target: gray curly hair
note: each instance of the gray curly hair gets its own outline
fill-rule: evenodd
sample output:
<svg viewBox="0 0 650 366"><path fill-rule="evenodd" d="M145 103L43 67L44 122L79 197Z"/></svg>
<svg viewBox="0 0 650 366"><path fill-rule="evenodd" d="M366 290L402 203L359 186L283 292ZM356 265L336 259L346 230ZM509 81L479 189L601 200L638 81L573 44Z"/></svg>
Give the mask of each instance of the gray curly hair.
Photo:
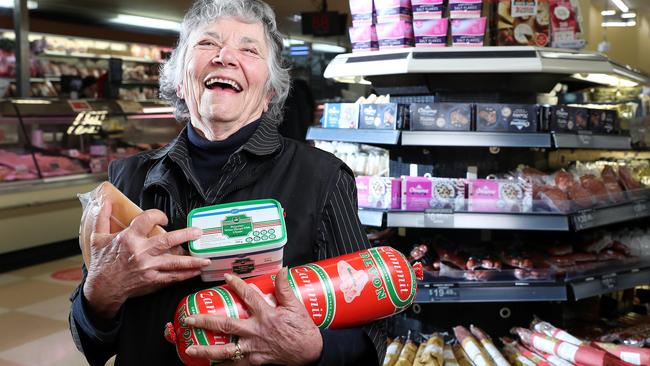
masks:
<svg viewBox="0 0 650 366"><path fill-rule="evenodd" d="M161 66L160 79L160 97L170 102L175 109L175 118L180 121L189 121L190 117L188 108L184 100L177 96L177 87L181 85L185 64L185 59L189 46L189 37L194 30L221 17L233 17L246 22L255 23L260 22L264 27L266 38L266 42L270 47L268 60L269 78L266 84L266 89L273 92L268 113L273 120L282 121L282 109L288 94L290 85L290 79L288 68L284 67L282 58L283 38L277 27L274 11L269 5L259 0L197 0L187 12L182 22L178 45L173 51L169 60Z"/></svg>

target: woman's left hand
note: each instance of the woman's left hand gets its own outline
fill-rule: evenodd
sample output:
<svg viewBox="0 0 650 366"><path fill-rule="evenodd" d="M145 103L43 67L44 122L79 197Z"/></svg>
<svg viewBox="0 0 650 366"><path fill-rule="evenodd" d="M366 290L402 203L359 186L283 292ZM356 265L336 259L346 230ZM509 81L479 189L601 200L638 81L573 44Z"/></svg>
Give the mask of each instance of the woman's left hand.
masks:
<svg viewBox="0 0 650 366"><path fill-rule="evenodd" d="M250 318L244 320L206 314L193 315L185 319L186 323L194 327L206 329L219 333L240 336L237 345L233 343L210 346L192 346L186 349L188 356L220 361L232 360L239 348L244 358L235 364L250 364L254 365L269 364L301 365L311 363L319 359L322 349L322 338L319 330L316 326L303 305L294 294L288 282L288 268L283 268L277 275L275 285L275 294L277 306L273 306L262 297L261 293L235 275L226 275L226 282L243 301L249 310Z"/></svg>

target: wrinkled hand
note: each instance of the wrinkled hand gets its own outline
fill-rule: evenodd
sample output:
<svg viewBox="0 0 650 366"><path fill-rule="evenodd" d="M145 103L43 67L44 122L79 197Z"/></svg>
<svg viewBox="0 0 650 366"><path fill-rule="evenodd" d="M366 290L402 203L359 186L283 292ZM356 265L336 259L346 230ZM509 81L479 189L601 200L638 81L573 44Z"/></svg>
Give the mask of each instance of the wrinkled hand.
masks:
<svg viewBox="0 0 650 366"><path fill-rule="evenodd" d="M146 236L158 225L165 226L168 220L163 212L155 209L144 211L133 220L130 226L118 233L110 234L110 218L112 203L106 202L101 206L99 214L95 216L91 237L90 250L91 260L83 290L91 311L103 318L112 318L127 298L150 293L168 284L194 277L200 273L200 268L210 264L209 259L194 258L182 254L182 248L178 245L191 240L196 240L202 235L201 230L196 228L187 228L149 237Z"/></svg>
<svg viewBox="0 0 650 366"><path fill-rule="evenodd" d="M218 333L235 335L239 336L238 344L245 358L236 365L250 364L255 365L268 364L301 365L316 361L320 356L322 349L322 338L319 331L303 305L295 296L289 284L287 268L283 268L277 275L275 285L275 294L278 305L274 307L264 300L258 291L236 276L226 275L226 282L247 306L251 317L243 320L206 314L193 315L184 319L187 324L196 327L211 330ZM230 360L237 350L236 344L231 343L220 346L190 346L186 351L189 356L214 360Z"/></svg>

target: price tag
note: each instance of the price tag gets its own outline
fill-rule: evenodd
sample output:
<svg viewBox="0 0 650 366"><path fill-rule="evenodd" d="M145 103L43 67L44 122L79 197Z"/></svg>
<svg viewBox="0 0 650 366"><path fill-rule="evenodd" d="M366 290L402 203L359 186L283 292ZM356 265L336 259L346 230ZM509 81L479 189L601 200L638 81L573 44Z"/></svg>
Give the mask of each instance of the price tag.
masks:
<svg viewBox="0 0 650 366"><path fill-rule="evenodd" d="M589 146L589 147L593 146L593 137L594 136L590 135L579 134L578 136L577 134L579 145L582 146Z"/></svg>
<svg viewBox="0 0 650 366"><path fill-rule="evenodd" d="M445 286L437 286L429 289L430 297L431 302L443 301L455 301L459 300L459 291L457 288L447 285Z"/></svg>
<svg viewBox="0 0 650 366"><path fill-rule="evenodd" d="M640 202L636 202L633 206L633 209L637 217L642 217L647 215L648 213L648 205L647 201L638 201Z"/></svg>
<svg viewBox="0 0 650 366"><path fill-rule="evenodd" d="M595 226L595 215L593 210L585 210L577 213L573 216L574 225L577 230L581 230L589 228Z"/></svg>
<svg viewBox="0 0 650 366"><path fill-rule="evenodd" d="M610 290L616 288L617 284L617 281L616 274L612 274L610 275L604 276L601 278L601 282L604 289Z"/></svg>
<svg viewBox="0 0 650 366"><path fill-rule="evenodd" d="M430 228L454 228L454 213L450 210L427 210L424 214L424 223L425 227Z"/></svg>
<svg viewBox="0 0 650 366"><path fill-rule="evenodd" d="M383 211L369 210L365 210L361 209L357 211L360 220L363 225L370 226L381 227L383 222L383 217L384 213Z"/></svg>

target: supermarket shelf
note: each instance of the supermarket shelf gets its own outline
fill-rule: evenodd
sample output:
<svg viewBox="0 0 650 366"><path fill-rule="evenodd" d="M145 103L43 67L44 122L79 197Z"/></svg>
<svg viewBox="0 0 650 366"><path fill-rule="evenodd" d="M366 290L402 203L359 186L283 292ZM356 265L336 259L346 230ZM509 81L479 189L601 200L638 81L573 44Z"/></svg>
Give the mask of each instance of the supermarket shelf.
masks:
<svg viewBox="0 0 650 366"><path fill-rule="evenodd" d="M594 273L588 274L581 278L572 279L567 281L568 285L571 289L575 300L579 300L585 298L635 287L641 285L650 285L650 262L646 260L626 266L608 266Z"/></svg>
<svg viewBox="0 0 650 366"><path fill-rule="evenodd" d="M585 210L570 215L572 226L575 231L583 230L606 225L633 220L650 216L650 202L643 200L638 200L614 206Z"/></svg>
<svg viewBox="0 0 650 366"><path fill-rule="evenodd" d="M465 146L488 147L492 146L505 147L536 147L551 148L551 143L550 135L547 133L506 133L484 132L465 132L443 131L402 131L402 145L419 146Z"/></svg>
<svg viewBox="0 0 650 366"><path fill-rule="evenodd" d="M100 59L107 60L111 58L115 58L120 59L124 61L142 63L152 64L156 64L160 62L154 60L148 59L129 56L111 55L102 55L86 53L80 53L54 52L50 51L37 55L37 57L48 58L62 58L83 59L87 59L96 60Z"/></svg>
<svg viewBox="0 0 650 366"><path fill-rule="evenodd" d="M650 84L650 77L637 70L611 62L604 56L597 53L524 46L519 47L454 47L431 50L417 48L360 53L341 54L331 61L324 73L325 78L426 73L442 74L453 73L513 73L517 74L536 73L566 75L595 73L615 75L645 85Z"/></svg>
<svg viewBox="0 0 650 366"><path fill-rule="evenodd" d="M336 141L374 144L395 145L398 143L401 131L397 130L346 129L329 129L314 127L310 127L307 133L306 140Z"/></svg>
<svg viewBox="0 0 650 366"><path fill-rule="evenodd" d="M384 210L366 209L358 209L358 216L362 224L366 226L370 226L381 227L384 221L385 212Z"/></svg>
<svg viewBox="0 0 650 366"><path fill-rule="evenodd" d="M567 301L567 287L562 284L538 284L525 282L508 284L498 284L482 283L467 287L455 284L452 285L446 284L419 282L415 303L439 303L462 302L509 302L552 301Z"/></svg>
<svg viewBox="0 0 650 366"><path fill-rule="evenodd" d="M594 149L626 150L630 150L632 148L631 143L631 138L628 136L611 136L603 135L581 134L552 134L553 138L554 146L558 148L571 148Z"/></svg>
<svg viewBox="0 0 650 366"><path fill-rule="evenodd" d="M160 82L156 81L143 81L134 80L130 81L122 81L119 86L145 87L158 87Z"/></svg>
<svg viewBox="0 0 650 366"><path fill-rule="evenodd" d="M506 230L569 231L569 221L567 216L562 214L522 213L518 214L512 213L490 213L468 212L442 213L408 212L391 211L387 215L387 226L392 227L433 228L462 229L483 229Z"/></svg>

